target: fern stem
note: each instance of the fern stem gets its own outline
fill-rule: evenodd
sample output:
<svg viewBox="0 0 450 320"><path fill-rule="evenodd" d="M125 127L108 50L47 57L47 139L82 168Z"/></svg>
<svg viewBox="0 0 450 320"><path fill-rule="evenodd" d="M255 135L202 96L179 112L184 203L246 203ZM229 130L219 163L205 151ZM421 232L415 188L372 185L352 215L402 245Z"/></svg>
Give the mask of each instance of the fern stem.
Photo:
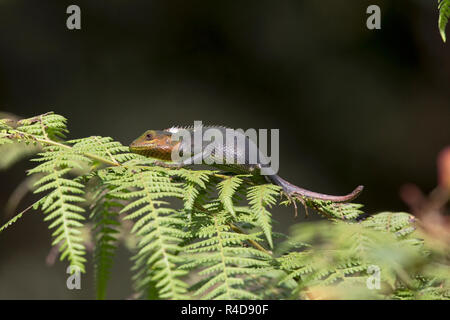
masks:
<svg viewBox="0 0 450 320"><path fill-rule="evenodd" d="M260 244L253 240L249 239L248 241L254 248L267 254L271 255L272 253L271 251L267 250L262 246ZM229 225L232 229L234 231L241 234L246 234L243 230L235 225L230 223Z"/></svg>
<svg viewBox="0 0 450 320"><path fill-rule="evenodd" d="M36 137L32 137L38 142L43 143L50 145L56 146L67 149L68 151L74 149L70 146L48 139L44 139ZM91 158L91 159L99 161L112 166L120 166L120 164L116 162L114 162L108 159L89 153L83 153L85 156Z"/></svg>
<svg viewBox="0 0 450 320"><path fill-rule="evenodd" d="M19 213L9 220L1 227L0 228L0 233L12 224L22 217L22 215L28 211L32 208L43 199L39 199L39 200L35 202Z"/></svg>

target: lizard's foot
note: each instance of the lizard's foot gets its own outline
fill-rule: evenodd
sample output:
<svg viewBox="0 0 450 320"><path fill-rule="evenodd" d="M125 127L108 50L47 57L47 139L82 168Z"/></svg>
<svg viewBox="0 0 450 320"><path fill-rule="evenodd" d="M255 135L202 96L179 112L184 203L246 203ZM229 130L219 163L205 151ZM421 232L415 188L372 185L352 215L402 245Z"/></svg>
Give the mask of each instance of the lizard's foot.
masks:
<svg viewBox="0 0 450 320"><path fill-rule="evenodd" d="M297 215L297 209L296 200L298 200L303 206L305 210L305 214L307 218L309 216L308 212L308 208L305 200L302 196L294 193L292 193L288 196L291 198L294 205L295 211L295 218Z"/></svg>
<svg viewBox="0 0 450 320"><path fill-rule="evenodd" d="M156 161L152 163L156 166L158 166L166 168L181 168L182 166L182 164L176 163L169 163L162 161Z"/></svg>
<svg viewBox="0 0 450 320"><path fill-rule="evenodd" d="M294 192L290 193L282 192L282 194L286 195L287 198L289 202L293 204L295 212L294 218L298 216L298 210L296 201L298 200L303 206L305 210L305 214L307 218L308 216L308 208L306 202L303 197L299 195Z"/></svg>

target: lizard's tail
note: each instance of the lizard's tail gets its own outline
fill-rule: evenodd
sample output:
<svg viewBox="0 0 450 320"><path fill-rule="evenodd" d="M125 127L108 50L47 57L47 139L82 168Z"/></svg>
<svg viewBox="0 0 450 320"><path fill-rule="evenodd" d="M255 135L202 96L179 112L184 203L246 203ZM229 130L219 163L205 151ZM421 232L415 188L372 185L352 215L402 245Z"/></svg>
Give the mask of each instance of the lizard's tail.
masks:
<svg viewBox="0 0 450 320"><path fill-rule="evenodd" d="M361 185L356 188L350 193L342 196L330 195L318 193L304 189L294 185L283 179L277 175L271 175L266 177L273 183L281 187L286 194L290 197L304 197L308 198L328 201L339 202L347 202L352 200L359 196L362 191L364 187Z"/></svg>

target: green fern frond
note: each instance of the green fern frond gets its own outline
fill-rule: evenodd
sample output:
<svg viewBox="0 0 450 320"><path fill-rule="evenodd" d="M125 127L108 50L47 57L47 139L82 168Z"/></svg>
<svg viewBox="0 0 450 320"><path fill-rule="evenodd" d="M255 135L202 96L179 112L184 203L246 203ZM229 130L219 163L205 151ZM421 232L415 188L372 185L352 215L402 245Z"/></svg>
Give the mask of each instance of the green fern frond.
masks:
<svg viewBox="0 0 450 320"><path fill-rule="evenodd" d="M73 150L82 154L93 154L99 157L108 159L117 164L128 161L132 159L136 158L136 155L129 152L129 148L116 141L109 137L93 136L81 139L77 139L68 141L68 143L73 144Z"/></svg>
<svg viewBox="0 0 450 320"><path fill-rule="evenodd" d="M0 154L2 155L0 158L0 171L8 168L19 160L37 153L40 149L39 147L35 146L29 144L29 141L23 142L14 143L12 139L8 138L11 136L11 131L14 131L14 126L17 124L11 119L0 119Z"/></svg>
<svg viewBox="0 0 450 320"><path fill-rule="evenodd" d="M29 170L28 174L39 174L43 175L34 185L38 188L33 192L38 193L45 192L49 193L41 199L39 203L43 211L46 215L44 221L53 221L48 228L52 229L56 228L52 235L55 238L52 245L58 245L61 253L60 259L68 259L72 266L77 266L84 273L85 252L85 248L81 237L79 228L83 226L82 222L85 218L82 214L85 210L77 204L85 201L82 196L84 193L84 185L69 178L67 176L74 168L82 168L82 164L90 161L83 156L75 153L71 153L61 147L52 146L44 148L45 153L40 153L38 158L31 160L41 163L34 168Z"/></svg>
<svg viewBox="0 0 450 320"><path fill-rule="evenodd" d="M242 184L243 180L238 176L234 176L225 179L217 185L219 192L219 198L225 209L236 219L236 213L234 209L233 197L239 186Z"/></svg>
<svg viewBox="0 0 450 320"><path fill-rule="evenodd" d="M118 246L117 237L118 232L117 228L120 224L118 220L118 209L124 206L117 202L107 193L107 189L99 189L96 194L91 215L92 215L94 223L94 236L95 240L94 261L96 285L97 299L104 300L106 296L107 283L109 279L114 257Z"/></svg>
<svg viewBox="0 0 450 320"><path fill-rule="evenodd" d="M271 184L264 184L255 186L248 189L247 197L249 201L250 206L255 217L258 225L263 231L271 248L273 247L272 232L272 227L271 223L272 221L270 212L265 207L270 207L277 202L276 198L280 193L281 188L275 185Z"/></svg>
<svg viewBox="0 0 450 320"><path fill-rule="evenodd" d="M286 275L280 279L280 284L288 283L294 280L298 282L293 294L297 295L309 287L320 286L330 286L345 281L350 277L364 273L367 267L364 265L340 255L337 251L318 251L310 249L302 252L292 252L277 259L282 270L286 271Z"/></svg>
<svg viewBox="0 0 450 320"><path fill-rule="evenodd" d="M447 25L450 18L450 0L438 0L439 17L438 22L439 30L444 43L445 41L446 43L446 32L445 30Z"/></svg>
<svg viewBox="0 0 450 320"><path fill-rule="evenodd" d="M176 175L184 178L184 180L191 182L198 185L203 189L207 188L206 187L206 183L209 181L210 177L215 171L203 170L189 170L181 168L182 169L172 170L168 172L171 174Z"/></svg>
<svg viewBox="0 0 450 320"><path fill-rule="evenodd" d="M199 229L193 234L201 240L185 247L186 252L191 261L183 266L183 269L194 269L199 268L203 269L197 273L201 276L206 276L195 287L197 288L194 294L200 296L204 299L257 299L260 297L249 289L246 284L250 275L260 275L269 268L270 255L256 249L245 246L245 242L250 240L255 241L260 241L258 233L250 234L245 234L233 232L229 225L230 219L225 211L213 213L202 216L202 222ZM214 212L214 206L207 206L208 209L213 209Z"/></svg>
<svg viewBox="0 0 450 320"><path fill-rule="evenodd" d="M54 114L53 111L45 114L30 118L24 119L17 122L18 126L16 130L30 135L43 137L52 139L57 140L61 138L65 138L65 134L68 133L66 126L67 119L60 115Z"/></svg>
<svg viewBox="0 0 450 320"><path fill-rule="evenodd" d="M364 212L360 209L364 206L363 205L354 203L336 203L336 202L311 199L304 199L309 207L313 208L323 215L328 218L342 220L352 220L357 218Z"/></svg>
<svg viewBox="0 0 450 320"><path fill-rule="evenodd" d="M276 259L281 269L288 273L280 282L295 280L299 283L295 293L305 292L306 287L325 286L331 286L347 298L352 297L352 293L358 292L361 297L371 298L376 297L367 288L364 280L368 277L367 271L369 266L374 266L380 270L381 281L392 289L404 286L412 288L412 280L405 268L414 268L420 260L426 265L425 261L431 257L423 251L421 242L411 237L413 233L410 229L413 222L410 214L386 212L374 215L361 222L345 222L336 219L331 225L330 222L300 224L293 229L290 242L307 243L311 245L304 247L300 247L301 252L291 252ZM418 289L413 289L417 293Z"/></svg>
<svg viewBox="0 0 450 320"><path fill-rule="evenodd" d="M169 175L170 174L181 177L185 180L184 195L183 197L184 207L188 212L192 210L196 201L201 194L205 195L206 193L207 185L210 180L211 176L213 172L205 170L197 170L197 171L182 169L177 170L169 171Z"/></svg>
<svg viewBox="0 0 450 320"><path fill-rule="evenodd" d="M404 236L412 233L415 229L414 222L415 224L415 218L410 214L402 212L382 212L368 218L361 223L365 226L373 228L376 230L391 232L395 233L398 235Z"/></svg>
<svg viewBox="0 0 450 320"><path fill-rule="evenodd" d="M110 184L114 187L110 194L116 198L130 201L120 212L129 214L124 218L136 220L132 230L139 238L138 249L134 259L135 263L134 270L138 272L135 277L136 289L141 292L145 291L150 283L155 282L161 298L172 299L181 299L185 297L187 285L180 278L185 275L186 271L178 269L177 265L180 261L178 254L182 249L179 245L188 234L182 229L186 223L177 211L167 206L168 202L160 200L167 197L183 198L184 193L180 183L174 183L169 176L158 170L150 167L146 168L112 168L116 173L116 180L110 180Z"/></svg>

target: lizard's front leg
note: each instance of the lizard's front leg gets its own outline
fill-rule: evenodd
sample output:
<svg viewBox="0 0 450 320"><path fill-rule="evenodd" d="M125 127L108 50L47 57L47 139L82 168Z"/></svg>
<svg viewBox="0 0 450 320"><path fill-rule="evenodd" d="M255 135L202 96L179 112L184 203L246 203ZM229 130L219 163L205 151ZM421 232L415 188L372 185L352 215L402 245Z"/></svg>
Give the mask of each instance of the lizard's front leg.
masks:
<svg viewBox="0 0 450 320"><path fill-rule="evenodd" d="M158 166L166 168L179 168L183 167L183 163L172 162L172 163L161 161L156 161L152 163L156 166Z"/></svg>
<svg viewBox="0 0 450 320"><path fill-rule="evenodd" d="M204 156L203 153L199 153L195 155L184 160L180 162L172 162L156 161L154 163L155 165L168 168L179 168L187 166L194 164L198 162L198 160L202 160Z"/></svg>

